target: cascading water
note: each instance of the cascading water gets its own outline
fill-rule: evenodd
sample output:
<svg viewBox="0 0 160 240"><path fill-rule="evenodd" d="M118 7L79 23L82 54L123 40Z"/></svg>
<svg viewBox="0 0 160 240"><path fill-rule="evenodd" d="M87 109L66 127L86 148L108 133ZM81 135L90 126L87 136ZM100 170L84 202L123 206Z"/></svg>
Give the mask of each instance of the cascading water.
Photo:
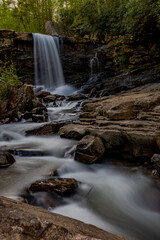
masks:
<svg viewBox="0 0 160 240"><path fill-rule="evenodd" d="M99 60L97 54L97 52L94 57L90 59L90 63L91 75L98 72L99 70Z"/></svg>
<svg viewBox="0 0 160 240"><path fill-rule="evenodd" d="M59 44L59 40L58 37L52 37L47 35L36 33L33 34L34 44L34 56L35 76L35 83L36 87L41 86L45 89L51 90L51 91L58 87L62 86L65 84L64 79L63 72L59 55L60 48Z"/></svg>

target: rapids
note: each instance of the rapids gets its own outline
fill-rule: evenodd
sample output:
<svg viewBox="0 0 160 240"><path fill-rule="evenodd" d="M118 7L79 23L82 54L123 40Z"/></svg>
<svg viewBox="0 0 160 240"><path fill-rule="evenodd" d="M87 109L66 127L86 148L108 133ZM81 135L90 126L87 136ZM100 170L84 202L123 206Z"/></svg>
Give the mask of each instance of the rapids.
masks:
<svg viewBox="0 0 160 240"><path fill-rule="evenodd" d="M129 238L135 240L160 240L160 230L159 226L160 220L160 190L153 183L150 177L145 175L141 168L117 166L109 163L106 156L101 163L90 165L85 165L75 161L72 154L68 154L68 150L74 146L77 142L73 140L65 139L61 139L58 135L44 136L25 136L25 131L39 125L31 123L16 123L14 124L0 125L0 148L16 150L15 158L16 162L8 168L0 169L1 173L0 184L0 194L8 197L17 199L21 196L25 195L25 189L29 187L31 183L42 178L49 176L51 172L57 169L60 177L69 177L74 178L79 181L79 189L75 195L64 199L65 204L52 208L50 203L53 201L48 194L37 194L35 205L39 205L57 213L78 219L84 222L95 225L103 229ZM68 102L68 103L57 108L49 107L49 114L54 113L61 114L62 119L65 119L77 104Z"/></svg>

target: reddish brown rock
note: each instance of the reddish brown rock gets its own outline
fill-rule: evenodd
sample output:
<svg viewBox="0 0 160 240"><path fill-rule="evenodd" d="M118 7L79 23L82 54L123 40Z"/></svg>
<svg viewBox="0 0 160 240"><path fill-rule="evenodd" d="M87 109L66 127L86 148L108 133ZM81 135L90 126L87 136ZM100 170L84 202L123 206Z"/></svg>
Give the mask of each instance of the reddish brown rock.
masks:
<svg viewBox="0 0 160 240"><path fill-rule="evenodd" d="M34 192L43 191L47 191L54 192L60 195L67 195L75 192L76 188L78 187L77 182L75 179L59 178L55 178L51 179L39 180L31 184L29 190Z"/></svg>
<svg viewBox="0 0 160 240"><path fill-rule="evenodd" d="M100 159L104 153L105 152L105 148L102 141L99 137L95 137L90 135L88 135L86 136L80 140L77 146L75 157L75 160L80 162L85 163L91 164Z"/></svg>

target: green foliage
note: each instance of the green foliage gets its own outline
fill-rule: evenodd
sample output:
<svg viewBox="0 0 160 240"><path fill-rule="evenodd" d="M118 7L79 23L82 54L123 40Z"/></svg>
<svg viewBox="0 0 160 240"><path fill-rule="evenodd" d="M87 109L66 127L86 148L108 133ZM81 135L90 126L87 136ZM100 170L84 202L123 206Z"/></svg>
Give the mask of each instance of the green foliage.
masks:
<svg viewBox="0 0 160 240"><path fill-rule="evenodd" d="M0 101L4 101L9 95L12 88L13 87L17 85L18 85L19 81L19 79L16 72L16 69L13 64L9 65L7 64L9 63L5 63L5 65L4 63L0 70ZM1 64L2 66L2 63Z"/></svg>
<svg viewBox="0 0 160 240"><path fill-rule="evenodd" d="M80 33L81 37L87 34L91 36L95 34L104 39L106 35L121 35L130 34L136 36L142 36L149 37L149 39L159 39L160 33L160 0L87 0L17 0L0 0L0 28L12 28L18 31L35 32L45 33L45 21L52 20L62 23L66 30L74 30Z"/></svg>
<svg viewBox="0 0 160 240"><path fill-rule="evenodd" d="M118 63L121 68L123 68L127 65L128 61L128 59L126 55L121 55L118 60Z"/></svg>

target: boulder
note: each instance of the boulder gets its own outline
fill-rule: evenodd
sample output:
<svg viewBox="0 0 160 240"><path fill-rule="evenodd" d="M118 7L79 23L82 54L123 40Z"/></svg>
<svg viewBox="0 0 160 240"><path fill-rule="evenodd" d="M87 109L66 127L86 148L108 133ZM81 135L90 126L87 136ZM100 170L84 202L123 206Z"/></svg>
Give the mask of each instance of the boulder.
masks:
<svg viewBox="0 0 160 240"><path fill-rule="evenodd" d="M25 119L27 119L31 117L31 113L33 109L36 113L37 109L45 109L43 105L37 99L34 94L33 90L33 86L24 84L25 85L21 84L18 86L13 88L7 100L1 103L0 104L0 120L3 119L9 118L9 121L13 121L22 120L20 119L24 116ZM43 121L42 117L41 120ZM34 109L37 108L36 110Z"/></svg>
<svg viewBox="0 0 160 240"><path fill-rule="evenodd" d="M75 191L78 186L77 181L75 179L59 178L55 178L51 179L39 180L31 184L29 190L33 192L46 191L54 192L60 195L67 195L75 192Z"/></svg>
<svg viewBox="0 0 160 240"><path fill-rule="evenodd" d="M76 220L58 214L52 213L46 210L23 203L10 199L4 197L0 197L0 239L7 240L20 240L24 239L29 240L34 240L32 239L38 240L42 239L49 240L57 239L58 240L64 239L65 240L85 240L83 239L90 240L127 240L127 239L115 235L100 229L92 225L89 225Z"/></svg>
<svg viewBox="0 0 160 240"><path fill-rule="evenodd" d="M4 151L1 151L0 149L0 168L5 167L7 167L13 164L15 161L14 157L8 152Z"/></svg>
<svg viewBox="0 0 160 240"><path fill-rule="evenodd" d="M86 136L82 138L79 142L77 146L75 157L75 160L84 163L91 164L95 162L101 158L105 151L105 149L104 145L102 141L99 137L92 136L90 135L86 135Z"/></svg>
<svg viewBox="0 0 160 240"><path fill-rule="evenodd" d="M158 172L160 175L160 154L154 154L151 159L151 161L153 165L153 166Z"/></svg>
<svg viewBox="0 0 160 240"><path fill-rule="evenodd" d="M68 138L78 139L78 140L85 136L86 128L87 127L79 125L73 124L68 124L70 125L65 125L65 126L60 128L58 133L61 137Z"/></svg>

